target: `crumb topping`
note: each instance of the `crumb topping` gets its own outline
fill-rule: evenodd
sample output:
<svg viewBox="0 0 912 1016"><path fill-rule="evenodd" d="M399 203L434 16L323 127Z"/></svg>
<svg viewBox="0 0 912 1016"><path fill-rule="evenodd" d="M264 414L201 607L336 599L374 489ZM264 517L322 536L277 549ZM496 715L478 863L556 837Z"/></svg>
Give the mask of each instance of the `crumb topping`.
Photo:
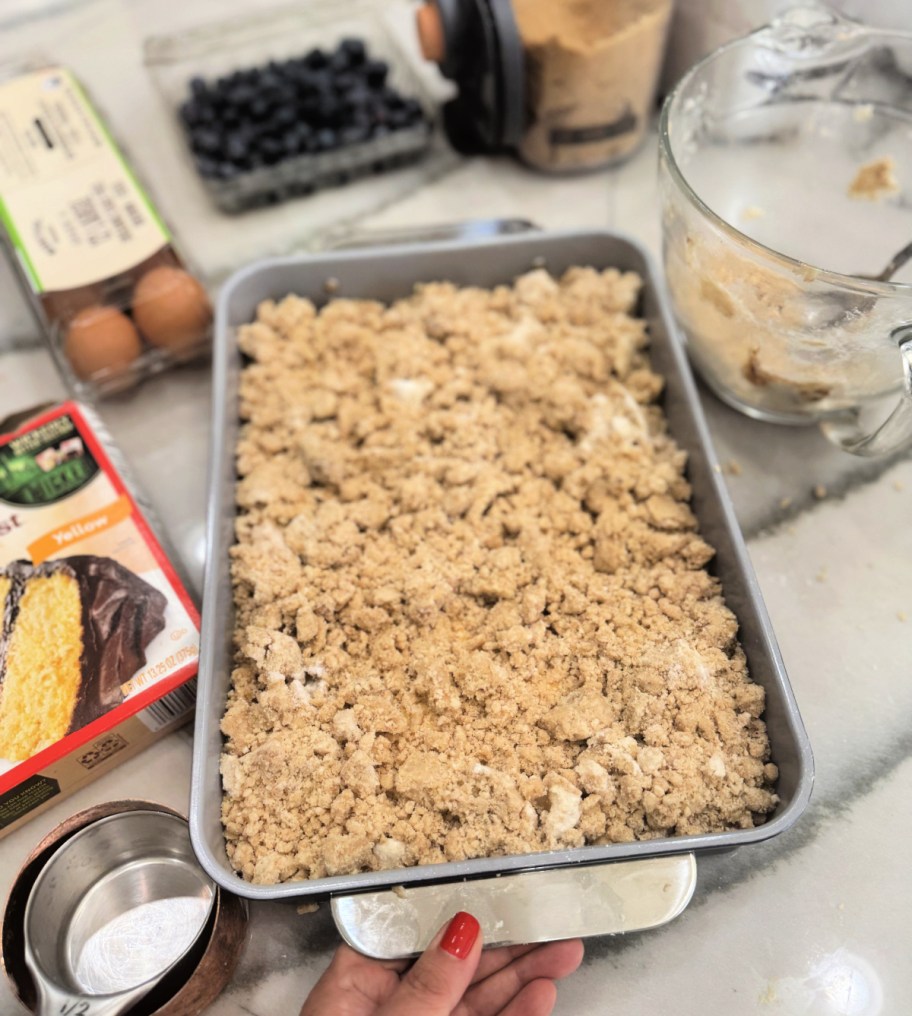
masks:
<svg viewBox="0 0 912 1016"><path fill-rule="evenodd" d="M849 186L848 195L852 198L876 201L888 195L898 193L900 189L895 172L896 165L895 160L890 157L880 157L860 167Z"/></svg>
<svg viewBox="0 0 912 1016"><path fill-rule="evenodd" d="M429 283L391 306L337 298L320 311L298 296L260 305L256 322L241 329L238 342L250 361L241 376L236 538L232 551L236 660L222 731L223 821L230 861L246 880L264 883L463 859L750 827L776 806L761 688L749 680L734 618L706 565L714 553L699 535L684 474L685 456L670 437L658 403L663 380L649 368L645 323L632 315L641 282L635 274L573 268L558 281L539 269L493 291Z"/></svg>

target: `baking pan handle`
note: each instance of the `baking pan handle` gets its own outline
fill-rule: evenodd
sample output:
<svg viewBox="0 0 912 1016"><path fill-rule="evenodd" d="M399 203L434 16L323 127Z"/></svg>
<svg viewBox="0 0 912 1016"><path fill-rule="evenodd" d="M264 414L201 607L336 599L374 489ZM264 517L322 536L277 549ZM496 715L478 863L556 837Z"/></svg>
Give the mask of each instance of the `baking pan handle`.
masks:
<svg viewBox="0 0 912 1016"><path fill-rule="evenodd" d="M522 233L540 230L537 225L527 219L483 219L427 225L351 231L346 229L336 233L329 232L321 245L327 250L336 250L425 243L455 240L472 241L492 237Z"/></svg>
<svg viewBox="0 0 912 1016"><path fill-rule="evenodd" d="M533 943L644 930L665 924L680 914L691 900L696 882L696 861L693 853L580 867L544 870L467 881L333 897L332 914L341 936L353 949L376 959L397 959L415 956L425 949L441 926L460 910L471 912L481 923L486 947Z"/></svg>

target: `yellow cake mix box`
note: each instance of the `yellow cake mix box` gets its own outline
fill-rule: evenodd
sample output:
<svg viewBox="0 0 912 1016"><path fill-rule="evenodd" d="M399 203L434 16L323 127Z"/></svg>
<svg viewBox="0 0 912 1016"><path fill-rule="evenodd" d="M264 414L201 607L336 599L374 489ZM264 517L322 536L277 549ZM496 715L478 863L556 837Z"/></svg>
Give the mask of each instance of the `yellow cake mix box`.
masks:
<svg viewBox="0 0 912 1016"><path fill-rule="evenodd" d="M67 401L0 432L0 836L188 719L193 710L199 643L199 613L112 457L118 456L89 410L78 403Z"/></svg>

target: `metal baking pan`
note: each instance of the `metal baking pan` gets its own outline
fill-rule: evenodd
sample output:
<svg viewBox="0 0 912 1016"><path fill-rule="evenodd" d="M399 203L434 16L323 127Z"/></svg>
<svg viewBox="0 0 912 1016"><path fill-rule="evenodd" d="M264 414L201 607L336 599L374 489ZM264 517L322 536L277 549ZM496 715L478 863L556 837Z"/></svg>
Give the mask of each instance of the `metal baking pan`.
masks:
<svg viewBox="0 0 912 1016"><path fill-rule="evenodd" d="M333 913L344 936L358 948L375 956L407 955L421 950L439 924L456 909L482 909L487 944L654 927L686 907L695 882L694 854L732 848L777 836L795 823L809 801L813 780L812 754L710 440L689 367L675 335L666 298L653 261L634 240L602 231L543 233L349 251L261 261L235 274L224 286L217 309L214 366L214 400L208 512L208 542L190 810L191 838L203 867L220 886L251 899L333 898ZM574 265L637 271L645 281L639 310L650 326L652 366L667 379L663 403L674 438L689 453L688 477L702 534L718 551L712 567L721 580L727 602L740 621L740 636L753 678L767 690L766 714L772 757L779 768L779 805L766 823L754 829L471 860L257 886L241 879L228 863L220 820L221 787L218 764L223 742L219 730L231 674L233 613L228 551L234 540L234 453L238 429L237 396L241 356L236 345L237 327L254 319L259 301L295 293L323 304L333 295L389 301L408 295L416 282L442 280L492 288L538 266L557 274ZM546 903L555 920L543 919L541 907ZM556 915L576 914L569 923Z"/></svg>

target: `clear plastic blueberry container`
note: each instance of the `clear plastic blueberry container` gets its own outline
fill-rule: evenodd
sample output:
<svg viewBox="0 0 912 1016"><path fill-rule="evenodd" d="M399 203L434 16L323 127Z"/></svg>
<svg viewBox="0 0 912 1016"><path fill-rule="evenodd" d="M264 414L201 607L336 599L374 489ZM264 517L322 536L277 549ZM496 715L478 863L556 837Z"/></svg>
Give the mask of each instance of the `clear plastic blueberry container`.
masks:
<svg viewBox="0 0 912 1016"><path fill-rule="evenodd" d="M431 151L436 103L418 68L418 60L410 55L386 8L373 0L348 0L344 3L315 1L263 10L254 15L212 23L171 35L146 38L144 45L144 62L175 115L191 161L204 187L220 210L233 213L342 184L373 174L386 174L423 158ZM319 117L310 122L300 103L275 98L269 112L245 107L242 124L220 122L221 110L216 113L215 129L225 137L235 130L235 137L254 145L235 165L217 152L211 158L199 150L199 125L187 124L187 102L227 79L244 87L251 70L279 77L284 87L293 61L307 77L306 57L317 49L330 56L343 40L363 41L368 61L381 62L389 67L382 87L399 95L412 111L411 122L362 125L362 130L349 131L343 116L330 143L321 143ZM278 105L288 105L286 133L271 123ZM288 145L281 153L272 148L265 157L260 149L264 134L273 146ZM310 128L313 136L297 145L294 140Z"/></svg>

